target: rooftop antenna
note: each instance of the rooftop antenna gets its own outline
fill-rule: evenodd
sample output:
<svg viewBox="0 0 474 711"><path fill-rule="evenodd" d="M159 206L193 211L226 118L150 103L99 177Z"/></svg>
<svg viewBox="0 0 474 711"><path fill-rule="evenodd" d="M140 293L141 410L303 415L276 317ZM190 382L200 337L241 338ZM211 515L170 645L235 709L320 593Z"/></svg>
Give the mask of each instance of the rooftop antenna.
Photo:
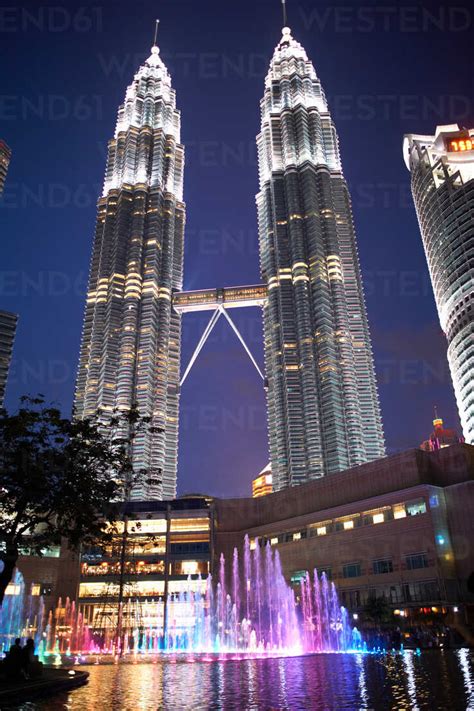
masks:
<svg viewBox="0 0 474 711"><path fill-rule="evenodd" d="M283 18L283 27L287 27L287 17L286 0L281 0L282 4Z"/></svg>
<svg viewBox="0 0 474 711"><path fill-rule="evenodd" d="M159 24L160 20L158 19L157 18L155 22L155 26L154 37L153 46L156 46L158 29Z"/></svg>

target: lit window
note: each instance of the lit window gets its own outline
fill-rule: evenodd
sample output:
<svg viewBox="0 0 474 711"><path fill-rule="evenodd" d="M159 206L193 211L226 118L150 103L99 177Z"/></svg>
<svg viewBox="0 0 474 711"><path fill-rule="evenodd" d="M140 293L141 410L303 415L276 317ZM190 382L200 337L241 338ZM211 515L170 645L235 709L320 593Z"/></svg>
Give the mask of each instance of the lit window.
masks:
<svg viewBox="0 0 474 711"><path fill-rule="evenodd" d="M404 504L398 504L393 507L393 511L394 519L399 519L404 518L407 516Z"/></svg>
<svg viewBox="0 0 474 711"><path fill-rule="evenodd" d="M198 566L198 562L196 561L183 561L182 564L182 574L185 575L193 575L198 573L199 571Z"/></svg>
<svg viewBox="0 0 474 711"><path fill-rule="evenodd" d="M182 580L170 580L168 586L168 590L171 594L175 593L179 593L186 590L190 588L190 583L186 580L180 579ZM205 579L193 578L191 588L194 592L199 590L201 594L205 592L207 583ZM186 614L184 609L182 614ZM176 613L176 607L175 610Z"/></svg>
<svg viewBox="0 0 474 711"><path fill-rule="evenodd" d="M408 515L413 516L426 513L426 502L422 499L418 499L406 503L406 510Z"/></svg>
<svg viewBox="0 0 474 711"><path fill-rule="evenodd" d="M166 530L166 519L141 519L139 520L132 520L128 521L127 530L131 533L164 533ZM117 521L112 527L118 535L124 531L124 525L123 521Z"/></svg>
<svg viewBox="0 0 474 711"><path fill-rule="evenodd" d="M344 523L343 525L345 530L353 529L354 527L354 521L352 520L347 520L349 521L344 521Z"/></svg>
<svg viewBox="0 0 474 711"><path fill-rule="evenodd" d="M320 536L322 535L326 535L327 531L326 526L322 526L317 528L317 535Z"/></svg>
<svg viewBox="0 0 474 711"><path fill-rule="evenodd" d="M197 518L193 519L189 518L183 519L176 518L171 520L170 527L171 531L190 531L209 530L209 518Z"/></svg>
<svg viewBox="0 0 474 711"><path fill-rule="evenodd" d="M278 544L278 537L274 537L270 539L270 543L271 545L275 545Z"/></svg>
<svg viewBox="0 0 474 711"><path fill-rule="evenodd" d="M302 539L301 538L301 532L298 532L293 534L293 539L294 541Z"/></svg>
<svg viewBox="0 0 474 711"><path fill-rule="evenodd" d="M373 515L373 523L376 524L384 522L384 514L382 513L378 513Z"/></svg>

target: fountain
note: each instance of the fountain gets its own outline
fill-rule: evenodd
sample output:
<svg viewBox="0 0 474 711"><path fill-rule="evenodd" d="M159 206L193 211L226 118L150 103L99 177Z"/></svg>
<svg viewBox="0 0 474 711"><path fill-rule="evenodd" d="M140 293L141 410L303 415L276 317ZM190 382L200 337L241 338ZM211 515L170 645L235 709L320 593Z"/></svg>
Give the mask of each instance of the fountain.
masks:
<svg viewBox="0 0 474 711"><path fill-rule="evenodd" d="M264 548L257 544L252 551L246 536L241 557L235 548L230 569L226 571L226 561L221 554L217 580L191 575L180 593L168 593L166 600L141 600L129 597L120 605L115 601L114 614L100 620L98 615L89 627L75 604L68 599L61 603L43 621L43 614L36 613L36 638L41 656L54 655L58 660L63 655L134 656L161 653L194 658L194 654L207 659L229 655L239 658L250 656L285 656L321 652L343 652L362 649L362 640L359 632L351 627L346 609L340 606L335 585L315 570L303 576L296 591L287 584L282 571L279 553L268 544ZM14 612L6 608L2 617L9 618L8 629L4 633L10 640L21 626L18 609L22 604L18 599Z"/></svg>
<svg viewBox="0 0 474 711"><path fill-rule="evenodd" d="M33 637L35 641L35 647L39 646L43 630L44 604L42 596L34 595L32 590L26 595L24 578L20 571L15 570L13 578L7 589L2 606L0 606L0 656L9 649L15 638L20 637L23 642L29 637Z"/></svg>

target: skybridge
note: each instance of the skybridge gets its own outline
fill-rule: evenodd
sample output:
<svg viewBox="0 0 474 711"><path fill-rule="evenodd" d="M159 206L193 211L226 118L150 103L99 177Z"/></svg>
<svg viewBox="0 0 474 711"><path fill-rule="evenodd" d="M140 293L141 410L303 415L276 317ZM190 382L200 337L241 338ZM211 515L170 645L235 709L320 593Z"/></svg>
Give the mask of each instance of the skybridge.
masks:
<svg viewBox="0 0 474 711"><path fill-rule="evenodd" d="M193 291L175 292L173 295L173 305L175 310L180 313L196 311L216 310L220 305L227 309L248 306L263 306L267 298L267 286L262 284L256 285L199 290Z"/></svg>
<svg viewBox="0 0 474 711"><path fill-rule="evenodd" d="M229 287L181 292L174 292L173 297L173 307L179 313L206 311L213 311L212 315L191 358L189 363L181 378L180 387L184 383L196 359L218 320L223 315L235 333L261 378L265 383L265 377L248 347L238 328L228 313L228 309L253 306L262 306L266 303L268 292L266 285L260 284L251 286Z"/></svg>

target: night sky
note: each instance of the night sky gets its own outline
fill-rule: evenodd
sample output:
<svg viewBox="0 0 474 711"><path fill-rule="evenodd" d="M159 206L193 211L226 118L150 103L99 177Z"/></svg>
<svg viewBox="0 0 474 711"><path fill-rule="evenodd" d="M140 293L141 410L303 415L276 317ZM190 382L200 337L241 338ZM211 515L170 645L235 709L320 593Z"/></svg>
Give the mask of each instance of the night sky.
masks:
<svg viewBox="0 0 474 711"><path fill-rule="evenodd" d="M22 394L42 392L69 414L71 409L95 216L95 204L102 187L107 143L114 133L117 109L139 63L149 55L156 16L161 20L158 43L171 74L182 116L182 139L186 147L185 192L187 219L185 250L185 289L259 283L255 196L258 189L255 138L259 128L259 106L265 74L282 26L279 0L120 2L4 4L0 12L1 71L0 134L14 151L0 210L1 239L0 308L20 314L6 405L13 410ZM339 134L344 171L350 185L376 365L388 454L416 446L429 435L435 403L447 426L460 427L447 364L445 339L439 325L402 154L403 133L433 134L436 124L473 125L472 9L467 0L439 4L349 3L334 4L288 1L289 24L295 37L304 45L323 83ZM203 492L218 495L249 495L251 480L268 461L264 391L260 379L227 323L222 318L182 389L178 492ZM263 368L261 314L257 308L231 312ZM211 313L184 315L182 366L186 365Z"/></svg>

